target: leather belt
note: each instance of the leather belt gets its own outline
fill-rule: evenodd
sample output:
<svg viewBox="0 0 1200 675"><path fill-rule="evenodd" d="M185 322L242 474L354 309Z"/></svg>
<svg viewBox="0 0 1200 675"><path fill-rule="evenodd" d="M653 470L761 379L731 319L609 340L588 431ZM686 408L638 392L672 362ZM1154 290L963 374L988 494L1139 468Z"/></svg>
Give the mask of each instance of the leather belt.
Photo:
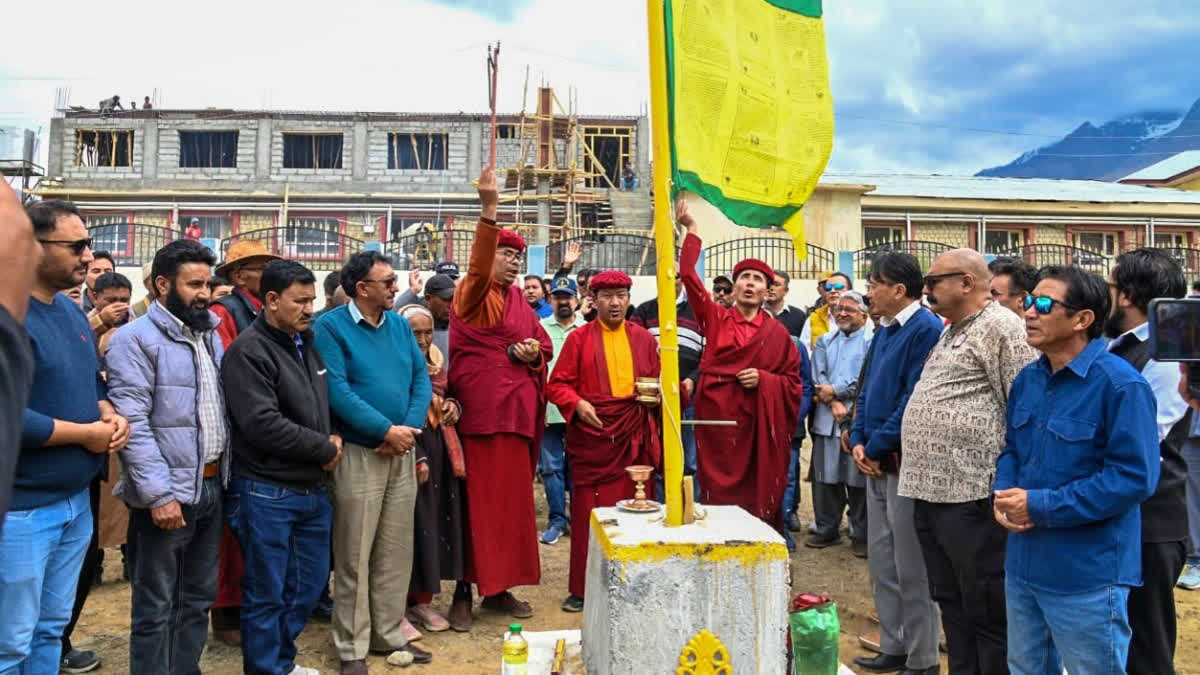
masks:
<svg viewBox="0 0 1200 675"><path fill-rule="evenodd" d="M220 475L220 461L215 461L204 465L203 476L206 479L214 478Z"/></svg>

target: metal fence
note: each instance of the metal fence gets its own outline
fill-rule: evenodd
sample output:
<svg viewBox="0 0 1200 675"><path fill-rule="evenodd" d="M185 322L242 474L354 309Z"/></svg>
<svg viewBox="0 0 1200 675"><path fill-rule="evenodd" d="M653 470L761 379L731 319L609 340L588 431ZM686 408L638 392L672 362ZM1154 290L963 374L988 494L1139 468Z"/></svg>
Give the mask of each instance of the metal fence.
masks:
<svg viewBox="0 0 1200 675"><path fill-rule="evenodd" d="M316 228L296 227L270 227L236 234L221 241L219 256L223 259L228 247L236 241L250 240L262 242L269 252L286 259L300 262L313 271L339 271L348 257L365 249L363 241L335 231Z"/></svg>
<svg viewBox="0 0 1200 675"><path fill-rule="evenodd" d="M547 246L546 272L551 275L561 266L564 254L571 243L580 243L584 249L582 256L574 265L575 270L589 269L600 270L619 270L631 275L643 275L648 276L657 274L655 240L646 236L627 234L594 233L572 237Z"/></svg>
<svg viewBox="0 0 1200 675"><path fill-rule="evenodd" d="M1037 269L1049 265L1059 265L1064 266L1077 265L1089 271L1106 276L1110 270L1111 259L1102 253L1088 249L1062 244L1043 243L1039 244L1030 244L997 252L996 257L1020 258Z"/></svg>
<svg viewBox="0 0 1200 675"><path fill-rule="evenodd" d="M917 258L922 270L928 270L934 259L943 253L954 248L950 245L938 242L915 240L901 240L889 242L880 243L857 250L853 254L854 274L856 279L866 280L869 276L872 262L878 253L896 251L910 254Z"/></svg>
<svg viewBox="0 0 1200 675"><path fill-rule="evenodd" d="M113 223L93 226L88 229L93 251L108 251L113 257L116 266L141 266L152 261L157 251L168 243L180 239L182 234L171 228L154 225L131 223Z"/></svg>
<svg viewBox="0 0 1200 675"><path fill-rule="evenodd" d="M1189 283L1200 279L1200 249L1196 248L1172 247L1162 247L1161 249L1176 259L1182 267L1185 276Z"/></svg>
<svg viewBox="0 0 1200 675"><path fill-rule="evenodd" d="M755 236L718 243L704 249L704 261L705 275L711 278L720 275L730 275L738 262L752 257L761 259L774 269L784 270L792 279L820 279L836 269L836 255L833 251L811 244L806 244L806 260L798 260L793 242L789 237Z"/></svg>
<svg viewBox="0 0 1200 675"><path fill-rule="evenodd" d="M469 260L474 234L474 230L442 229L428 229L393 239L384 246L384 254L390 258L394 266L400 270L420 269L431 271L436 263L448 260L459 265L460 269L465 273Z"/></svg>

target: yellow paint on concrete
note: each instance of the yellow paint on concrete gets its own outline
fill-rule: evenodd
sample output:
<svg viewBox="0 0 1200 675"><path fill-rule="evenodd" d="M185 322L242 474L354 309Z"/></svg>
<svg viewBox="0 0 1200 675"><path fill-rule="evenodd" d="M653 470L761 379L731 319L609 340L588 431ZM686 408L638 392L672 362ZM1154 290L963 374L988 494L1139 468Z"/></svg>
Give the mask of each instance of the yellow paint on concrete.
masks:
<svg viewBox="0 0 1200 675"><path fill-rule="evenodd" d="M614 540L613 524L600 522L594 511L591 516L592 524L592 535L597 537L597 542L609 560L621 563L636 563L659 562L673 558L697 559L712 563L731 562L747 567L755 566L768 561L788 560L787 547L782 543L727 541L716 543L685 543L641 542L626 544ZM702 527L701 523L684 527Z"/></svg>

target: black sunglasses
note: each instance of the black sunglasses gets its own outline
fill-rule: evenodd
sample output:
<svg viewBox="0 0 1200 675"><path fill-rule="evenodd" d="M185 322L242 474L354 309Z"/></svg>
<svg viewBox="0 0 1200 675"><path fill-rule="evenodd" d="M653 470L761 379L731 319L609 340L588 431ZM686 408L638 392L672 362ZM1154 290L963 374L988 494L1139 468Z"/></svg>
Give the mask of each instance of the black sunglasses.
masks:
<svg viewBox="0 0 1200 675"><path fill-rule="evenodd" d="M952 272L929 275L923 277L923 283L926 288L931 288L937 284L939 280L952 277L965 275L967 273L960 271Z"/></svg>
<svg viewBox="0 0 1200 675"><path fill-rule="evenodd" d="M728 294L733 292L732 287L714 286L713 291L716 294Z"/></svg>
<svg viewBox="0 0 1200 675"><path fill-rule="evenodd" d="M1023 299L1023 306L1026 311L1033 307L1038 314L1045 315L1050 314L1055 304L1060 305L1068 310L1078 311L1079 308L1048 296L1036 296L1026 295Z"/></svg>
<svg viewBox="0 0 1200 675"><path fill-rule="evenodd" d="M92 242L91 238L76 240L38 240L40 243L60 245L69 247L72 251L74 255L81 255L85 249L91 248Z"/></svg>

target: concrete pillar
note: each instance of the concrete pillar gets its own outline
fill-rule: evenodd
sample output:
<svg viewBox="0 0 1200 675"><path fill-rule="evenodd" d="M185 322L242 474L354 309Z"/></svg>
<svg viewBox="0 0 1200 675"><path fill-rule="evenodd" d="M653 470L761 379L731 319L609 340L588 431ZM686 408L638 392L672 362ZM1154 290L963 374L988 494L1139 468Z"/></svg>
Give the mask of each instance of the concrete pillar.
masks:
<svg viewBox="0 0 1200 675"><path fill-rule="evenodd" d="M365 180L367 176L368 164L368 129L366 121L361 120L355 122L353 130L353 154L352 177L356 180Z"/></svg>
<svg viewBox="0 0 1200 675"><path fill-rule="evenodd" d="M551 182L549 176L542 176L538 178L537 191L538 195L546 195L537 201L538 223L547 226L551 225L552 207L552 202L549 196L551 189ZM545 245L549 243L549 227L538 227L534 235L534 239L535 243Z"/></svg>
<svg viewBox="0 0 1200 675"><path fill-rule="evenodd" d="M647 116L643 115L638 118L635 136L636 169L642 189L648 190L652 182L649 165L650 161L650 148L651 142L649 120Z"/></svg>
<svg viewBox="0 0 1200 675"><path fill-rule="evenodd" d="M682 649L704 629L721 641L729 654L730 673L776 675L786 672L786 647L789 562L786 546L777 531L736 506L705 506L708 517L694 524L671 528L664 526L661 514L630 514L611 507L594 510L591 517L583 639L583 660L587 672L614 675L675 672Z"/></svg>
<svg viewBox="0 0 1200 675"><path fill-rule="evenodd" d="M50 140L46 170L47 177L62 177L64 172L64 146L69 143L70 147L74 148L74 130L66 127L64 118L51 118L50 123ZM71 155L68 162L73 163L75 158Z"/></svg>
<svg viewBox="0 0 1200 675"><path fill-rule="evenodd" d="M481 172L484 164L483 157L487 149L484 143L484 127L487 123L476 121L469 124L467 162L468 182L475 180Z"/></svg>
<svg viewBox="0 0 1200 675"><path fill-rule="evenodd" d="M142 180L153 180L157 178L159 139L158 118L151 118L145 120L140 131L142 135Z"/></svg>
<svg viewBox="0 0 1200 675"><path fill-rule="evenodd" d="M269 180L271 173L271 169L273 134L273 120L263 118L259 120L256 138L255 159L255 179L260 180Z"/></svg>

